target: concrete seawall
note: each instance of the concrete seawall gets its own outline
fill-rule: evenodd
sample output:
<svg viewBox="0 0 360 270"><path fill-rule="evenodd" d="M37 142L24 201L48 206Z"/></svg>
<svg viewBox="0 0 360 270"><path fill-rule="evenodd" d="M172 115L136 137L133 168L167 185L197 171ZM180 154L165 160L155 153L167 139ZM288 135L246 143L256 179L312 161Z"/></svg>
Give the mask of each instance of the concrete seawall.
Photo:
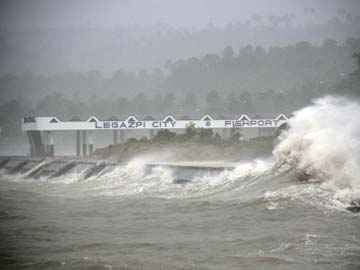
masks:
<svg viewBox="0 0 360 270"><path fill-rule="evenodd" d="M20 175L24 177L37 179L42 178L54 179L68 175L79 175L79 180L85 180L90 178L103 176L119 168L125 168L129 164L103 160L87 160L67 158L32 158L17 156L4 156L0 158L0 171L8 175ZM144 163L145 174L150 173L153 168L158 167L163 167L171 169L175 177L174 183L183 183L197 175L214 174L227 170L231 170L235 168L236 164L229 163L199 162L162 162L160 163Z"/></svg>

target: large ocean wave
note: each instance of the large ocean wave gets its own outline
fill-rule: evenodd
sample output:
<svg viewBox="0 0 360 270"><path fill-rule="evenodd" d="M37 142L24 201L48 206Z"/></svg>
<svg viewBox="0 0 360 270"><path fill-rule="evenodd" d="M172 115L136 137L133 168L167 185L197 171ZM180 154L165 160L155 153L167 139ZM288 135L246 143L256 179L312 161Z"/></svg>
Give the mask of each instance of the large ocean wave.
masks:
<svg viewBox="0 0 360 270"><path fill-rule="evenodd" d="M154 160L151 155L136 158L127 164L91 177L84 179L87 169L76 170L56 178L42 177L33 180L29 175L44 165L45 161L28 172L21 175L11 176L2 175L2 179L33 184L41 188L45 192L59 195L88 196L130 196L134 195L167 198L192 198L211 197L222 200L259 201L266 203L269 209L275 209L290 200L297 200L302 203L309 203L313 205L344 209L360 198L360 123L356 119L360 112L360 107L358 103L341 98L333 97L325 97L314 101L312 105L295 112L289 121L289 128L282 133L271 157L265 160L256 160L248 162L241 162L233 169L215 173L206 172L187 175L187 179L179 179L178 171L165 166L155 166L150 169L146 165Z"/></svg>

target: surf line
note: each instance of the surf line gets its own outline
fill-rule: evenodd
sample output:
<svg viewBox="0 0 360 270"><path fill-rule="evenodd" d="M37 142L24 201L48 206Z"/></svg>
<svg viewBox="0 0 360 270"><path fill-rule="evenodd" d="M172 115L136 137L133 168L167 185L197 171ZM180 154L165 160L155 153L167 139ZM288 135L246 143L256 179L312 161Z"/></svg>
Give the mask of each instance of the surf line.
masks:
<svg viewBox="0 0 360 270"><path fill-rule="evenodd" d="M176 123L176 121L133 121L129 122L123 121L105 121L103 122L95 122L95 128L100 129L134 129L138 128L138 129L150 127L155 128L170 128L170 127L174 128Z"/></svg>

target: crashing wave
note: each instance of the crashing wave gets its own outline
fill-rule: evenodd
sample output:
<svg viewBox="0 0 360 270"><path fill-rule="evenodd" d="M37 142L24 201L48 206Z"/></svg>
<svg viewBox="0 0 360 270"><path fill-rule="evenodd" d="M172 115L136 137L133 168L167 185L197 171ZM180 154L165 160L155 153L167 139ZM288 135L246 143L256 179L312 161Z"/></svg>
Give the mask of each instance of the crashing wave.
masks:
<svg viewBox="0 0 360 270"><path fill-rule="evenodd" d="M334 191L339 198L352 200L360 195L360 122L356 119L360 114L360 107L358 103L354 101L350 101L344 98L328 96L317 100L310 106L295 112L293 117L289 121L290 128L282 133L280 138L280 142L273 151L276 165L281 172L293 172L297 175L299 180L308 181L321 181L322 187Z"/></svg>
<svg viewBox="0 0 360 270"><path fill-rule="evenodd" d="M295 198L299 201L316 205L325 205L335 208L347 208L354 212L360 210L360 122L356 119L360 113L360 107L358 103L343 98L333 97L326 97L317 100L311 105L294 113L293 117L288 122L289 128L280 135L278 144L274 149L272 159L238 163L236 168L213 172L203 170L199 173L191 169L187 169L183 166L176 169L172 166L147 166L155 161L167 161L169 157L161 157L157 154L139 157L126 164L92 163L78 162L75 167L69 166L73 163L56 162L47 160L39 162L27 172L2 177L18 181L39 182L64 191L56 194L74 194L78 196L106 196L141 195L168 198L198 198L202 196L233 200L270 202L269 209L275 209L284 201ZM291 181L293 177L307 184ZM63 173L66 168L66 174L54 173L55 171ZM23 160L17 160L14 166ZM28 167L34 165L29 161Z"/></svg>

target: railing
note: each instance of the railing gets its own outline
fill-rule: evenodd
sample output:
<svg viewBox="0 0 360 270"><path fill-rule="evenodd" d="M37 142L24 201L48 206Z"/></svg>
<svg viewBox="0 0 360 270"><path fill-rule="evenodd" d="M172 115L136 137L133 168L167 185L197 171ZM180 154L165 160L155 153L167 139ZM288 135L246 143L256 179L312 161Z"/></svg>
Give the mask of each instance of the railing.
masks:
<svg viewBox="0 0 360 270"><path fill-rule="evenodd" d="M83 121L79 119L67 121L62 121L55 117L29 117L23 118L22 125L23 131L29 131L33 130L44 131L77 130L148 130L171 129L184 129L190 126L194 126L195 128L216 129L239 128L278 128L289 120L283 113L274 118L259 118L261 117L251 118L245 114L236 119L224 119L220 120L212 118L210 115L204 115L201 119L187 120L176 120L172 115L167 116L162 120L156 120L148 118L145 120L139 120L134 116L130 116L125 120L120 120L112 119L103 121L94 116L93 116L88 119Z"/></svg>

